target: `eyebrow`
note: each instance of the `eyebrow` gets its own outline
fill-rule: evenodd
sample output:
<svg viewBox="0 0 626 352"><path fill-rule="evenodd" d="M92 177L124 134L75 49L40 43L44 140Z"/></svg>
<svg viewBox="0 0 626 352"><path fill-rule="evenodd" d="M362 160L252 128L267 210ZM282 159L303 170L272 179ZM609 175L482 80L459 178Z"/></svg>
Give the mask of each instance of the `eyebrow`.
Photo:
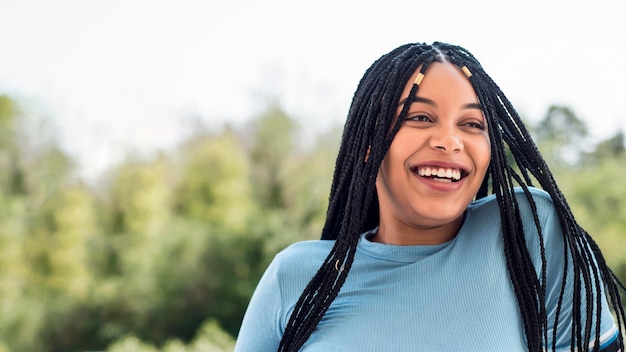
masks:
<svg viewBox="0 0 626 352"><path fill-rule="evenodd" d="M417 102L422 103L436 107L437 105L434 101L427 98L416 96L415 95L413 102ZM482 105L479 103L470 103L463 105L462 109L477 109L482 111L483 109ZM398 104L398 106L404 105L406 102L408 98L403 98Z"/></svg>

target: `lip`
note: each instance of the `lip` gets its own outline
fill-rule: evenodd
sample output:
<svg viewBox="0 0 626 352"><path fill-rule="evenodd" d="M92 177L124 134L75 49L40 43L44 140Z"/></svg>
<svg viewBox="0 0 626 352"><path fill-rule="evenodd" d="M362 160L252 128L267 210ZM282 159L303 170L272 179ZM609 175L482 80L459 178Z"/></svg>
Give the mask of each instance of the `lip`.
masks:
<svg viewBox="0 0 626 352"><path fill-rule="evenodd" d="M410 168L411 172L421 184L434 191L447 193L455 191L462 187L466 179L466 177L470 172L468 167L463 164L456 162L452 162L437 160L431 160L413 164ZM448 168L461 170L462 177L459 181L453 182L444 182L436 181L432 179L420 176L413 171L420 167Z"/></svg>

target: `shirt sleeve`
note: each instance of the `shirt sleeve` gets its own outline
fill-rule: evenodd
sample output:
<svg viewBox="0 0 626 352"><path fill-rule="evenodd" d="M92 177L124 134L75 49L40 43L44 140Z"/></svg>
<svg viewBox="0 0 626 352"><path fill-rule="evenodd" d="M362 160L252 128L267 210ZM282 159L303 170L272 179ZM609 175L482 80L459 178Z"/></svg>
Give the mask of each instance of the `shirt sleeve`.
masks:
<svg viewBox="0 0 626 352"><path fill-rule="evenodd" d="M283 333L280 327L280 318L282 309L281 296L281 292L278 277L278 261L275 259L270 265L262 277L251 299L243 319L242 324L237 339L234 352L277 351Z"/></svg>

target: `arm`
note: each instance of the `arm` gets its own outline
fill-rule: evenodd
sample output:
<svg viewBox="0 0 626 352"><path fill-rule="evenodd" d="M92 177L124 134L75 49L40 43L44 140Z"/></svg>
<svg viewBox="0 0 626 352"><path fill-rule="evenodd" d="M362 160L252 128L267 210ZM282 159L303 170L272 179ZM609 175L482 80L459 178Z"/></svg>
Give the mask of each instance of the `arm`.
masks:
<svg viewBox="0 0 626 352"><path fill-rule="evenodd" d="M619 349L619 345L617 337L617 335L616 334L612 342L605 346L601 347L601 352L621 352L621 349Z"/></svg>
<svg viewBox="0 0 626 352"><path fill-rule="evenodd" d="M280 319L282 308L280 285L277 275L277 270L278 264L275 260L268 268L261 279L252 297L244 317L238 336L235 348L235 352L270 351L276 351L282 336L282 331L280 327Z"/></svg>

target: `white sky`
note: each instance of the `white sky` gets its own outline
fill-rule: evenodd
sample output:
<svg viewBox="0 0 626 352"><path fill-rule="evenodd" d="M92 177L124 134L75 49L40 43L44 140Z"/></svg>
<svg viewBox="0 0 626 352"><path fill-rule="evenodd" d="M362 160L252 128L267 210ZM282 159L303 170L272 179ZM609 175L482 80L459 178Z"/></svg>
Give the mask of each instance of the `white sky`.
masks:
<svg viewBox="0 0 626 352"><path fill-rule="evenodd" d="M532 0L510 3L506 1L338 0L297 1L293 0L206 0L202 1L114 0L0 0L0 93L37 101L68 151L77 156L84 172L94 174L122 158L127 150L148 150L171 147L189 131L189 116L199 116L210 126L219 127L224 121L242 122L259 110L263 97L277 96L289 112L298 118L306 129L343 122L353 93L363 72L379 56L405 42L441 40L461 45L473 53L527 119L538 121L551 103L571 106L599 139L610 136L618 129L626 129L626 26L620 1L598 0L593 2Z"/></svg>

